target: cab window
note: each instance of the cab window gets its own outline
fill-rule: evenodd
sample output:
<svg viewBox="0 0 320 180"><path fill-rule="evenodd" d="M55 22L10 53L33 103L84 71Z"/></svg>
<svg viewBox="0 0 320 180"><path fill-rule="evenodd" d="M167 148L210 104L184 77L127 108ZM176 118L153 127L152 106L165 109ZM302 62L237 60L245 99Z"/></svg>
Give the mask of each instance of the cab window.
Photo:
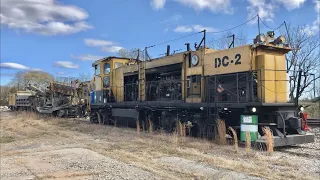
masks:
<svg viewBox="0 0 320 180"><path fill-rule="evenodd" d="M109 88L110 86L110 76L105 76L104 78L103 85L104 83L104 88Z"/></svg>
<svg viewBox="0 0 320 180"><path fill-rule="evenodd" d="M94 69L95 67L95 75L100 75L100 65L98 64L96 65L95 65Z"/></svg>
<svg viewBox="0 0 320 180"><path fill-rule="evenodd" d="M109 63L105 63L104 66L104 74L110 74L110 64Z"/></svg>

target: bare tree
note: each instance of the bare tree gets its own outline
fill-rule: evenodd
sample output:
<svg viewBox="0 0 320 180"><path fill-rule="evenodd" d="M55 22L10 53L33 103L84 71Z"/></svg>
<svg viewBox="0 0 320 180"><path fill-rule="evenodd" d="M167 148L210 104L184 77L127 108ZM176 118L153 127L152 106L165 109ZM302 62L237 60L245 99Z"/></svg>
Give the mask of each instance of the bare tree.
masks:
<svg viewBox="0 0 320 180"><path fill-rule="evenodd" d="M298 80L299 70L303 71L302 72L301 83L299 89L298 98L302 96L303 94L308 92L313 91L313 87L314 83L320 83L316 80L320 78L319 68L320 66L320 41L319 43L320 38L318 33L310 33L310 31L307 31L304 26L293 27L289 25L288 28L287 39L289 44L292 49L293 50L286 55L286 60L288 64L288 71L290 78L290 87L289 98L292 100L296 98L296 92L298 88Z"/></svg>
<svg viewBox="0 0 320 180"><path fill-rule="evenodd" d="M247 44L247 38L240 30L240 33L236 34L231 33L233 32L228 32L217 37L212 39L212 40L208 42L208 46L213 49L220 50L226 49L230 48L234 46L234 47L243 45ZM233 35L234 37L234 43L233 40Z"/></svg>
<svg viewBox="0 0 320 180"><path fill-rule="evenodd" d="M145 55L143 50L142 50L138 48L133 48L130 50L124 49L120 49L118 53L119 56L121 57L134 59L138 59L143 60Z"/></svg>
<svg viewBox="0 0 320 180"><path fill-rule="evenodd" d="M91 81L93 77L94 76L90 73L79 73L79 80L82 81Z"/></svg>
<svg viewBox="0 0 320 180"><path fill-rule="evenodd" d="M26 88L29 84L34 85L42 89L46 89L50 83L50 82L54 80L53 76L45 72L39 71L28 71L26 72L17 72L15 76L10 83L11 89L13 89L12 92L14 89L18 90L25 90Z"/></svg>
<svg viewBox="0 0 320 180"><path fill-rule="evenodd" d="M6 85L7 86L0 86L0 105L3 106L7 106L8 104L9 99L10 87Z"/></svg>

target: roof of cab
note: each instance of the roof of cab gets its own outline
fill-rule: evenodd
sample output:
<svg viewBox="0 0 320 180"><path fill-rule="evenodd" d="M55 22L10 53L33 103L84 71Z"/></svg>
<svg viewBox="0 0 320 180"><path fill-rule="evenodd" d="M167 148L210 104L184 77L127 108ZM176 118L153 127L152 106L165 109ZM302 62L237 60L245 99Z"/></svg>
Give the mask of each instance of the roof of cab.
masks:
<svg viewBox="0 0 320 180"><path fill-rule="evenodd" d="M97 60L94 62L92 64L93 67L98 64L102 61L106 61L110 59L116 58L117 59L123 59L132 60L136 60L132 58L121 57L113 56L107 56L109 57L105 57L101 59Z"/></svg>

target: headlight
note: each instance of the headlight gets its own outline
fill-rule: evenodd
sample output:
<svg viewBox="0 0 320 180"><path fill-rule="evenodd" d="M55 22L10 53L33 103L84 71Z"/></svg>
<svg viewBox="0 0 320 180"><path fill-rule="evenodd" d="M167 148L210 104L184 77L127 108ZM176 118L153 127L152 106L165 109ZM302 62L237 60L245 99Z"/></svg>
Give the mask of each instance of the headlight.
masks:
<svg viewBox="0 0 320 180"><path fill-rule="evenodd" d="M302 105L300 108L300 111L304 111L304 107Z"/></svg>
<svg viewBox="0 0 320 180"><path fill-rule="evenodd" d="M256 112L256 108L255 107L251 107L253 108L251 109L254 114Z"/></svg>

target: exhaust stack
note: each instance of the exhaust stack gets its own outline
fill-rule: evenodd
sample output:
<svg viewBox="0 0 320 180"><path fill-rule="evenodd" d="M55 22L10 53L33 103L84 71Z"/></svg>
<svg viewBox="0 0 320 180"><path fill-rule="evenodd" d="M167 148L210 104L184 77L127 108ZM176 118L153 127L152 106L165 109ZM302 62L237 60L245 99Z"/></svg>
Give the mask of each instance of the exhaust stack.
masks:
<svg viewBox="0 0 320 180"><path fill-rule="evenodd" d="M170 56L170 45L167 45L167 51L166 56Z"/></svg>

